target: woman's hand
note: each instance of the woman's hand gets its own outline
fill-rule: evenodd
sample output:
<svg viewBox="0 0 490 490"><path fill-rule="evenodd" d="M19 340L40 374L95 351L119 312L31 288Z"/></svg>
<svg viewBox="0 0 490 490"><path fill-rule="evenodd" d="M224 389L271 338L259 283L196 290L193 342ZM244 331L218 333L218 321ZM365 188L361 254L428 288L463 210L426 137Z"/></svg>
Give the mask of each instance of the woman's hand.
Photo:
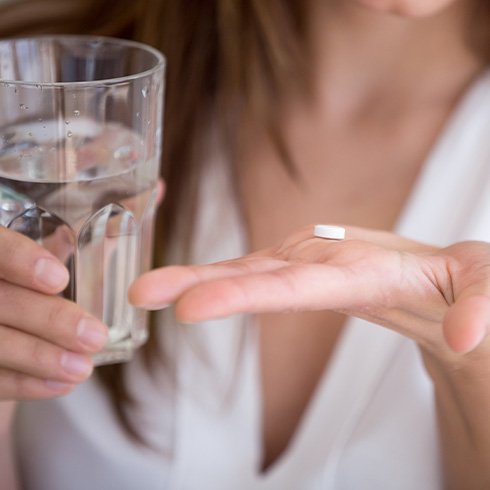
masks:
<svg viewBox="0 0 490 490"><path fill-rule="evenodd" d="M153 309L175 302L177 318L185 322L196 322L239 312L264 312L331 309L361 317L385 326L418 341L425 367L433 382L440 435L444 477L452 488L489 488L490 427L487 420L490 407L490 244L479 242L465 242L441 249L414 242L388 233L348 227L346 241L333 241L314 237L311 226L287 238L282 244L238 259L209 265L168 267L150 272L136 281L130 291L130 298L135 304Z"/></svg>
<svg viewBox="0 0 490 490"><path fill-rule="evenodd" d="M68 393L76 384L85 380L92 373L93 365L90 354L97 352L105 345L108 335L107 327L74 303L57 295L67 287L69 275L63 264L73 252L73 240L71 232L64 226L58 226L52 234L43 238L43 247L26 237L9 229L0 226L0 400L47 398ZM165 192L163 180L157 182L157 206L162 202ZM121 202L128 210L133 206L132 198Z"/></svg>
<svg viewBox="0 0 490 490"><path fill-rule="evenodd" d="M175 302L177 319L184 322L197 322L241 312L272 312L294 310L335 310L366 319L390 328L416 340L427 352L443 358L470 351L483 341L490 331L490 245L482 242L465 242L444 249L440 249L408 240L390 233L351 227L347 228L346 240L336 241L314 237L312 225L291 236L279 245L236 259L208 265L167 267L147 273L135 282L130 291L130 299L134 304L150 309L158 309Z"/></svg>
<svg viewBox="0 0 490 490"><path fill-rule="evenodd" d="M68 271L55 256L28 238L11 230L0 227L0 399L34 399L51 397L67 393L78 383L84 380L91 374L93 367L89 354L97 351L105 344L107 337L107 327L83 311L79 306L56 295L67 286L69 278ZM54 239L50 248L54 254L60 248Z"/></svg>

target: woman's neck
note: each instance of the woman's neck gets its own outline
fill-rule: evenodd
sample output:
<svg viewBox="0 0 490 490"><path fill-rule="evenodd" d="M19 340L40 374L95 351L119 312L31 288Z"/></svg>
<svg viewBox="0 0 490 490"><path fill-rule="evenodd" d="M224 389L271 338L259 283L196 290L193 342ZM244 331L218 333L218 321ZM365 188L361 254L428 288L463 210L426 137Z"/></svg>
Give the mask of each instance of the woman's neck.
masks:
<svg viewBox="0 0 490 490"><path fill-rule="evenodd" d="M459 1L437 14L423 18L406 18L372 11L351 1L313 1L311 27L312 65L316 67L313 76L315 104L319 104L340 117L347 117L380 100L388 100L411 104L426 103L446 103L458 95L482 68L483 64L465 43L472 12L473 2Z"/></svg>

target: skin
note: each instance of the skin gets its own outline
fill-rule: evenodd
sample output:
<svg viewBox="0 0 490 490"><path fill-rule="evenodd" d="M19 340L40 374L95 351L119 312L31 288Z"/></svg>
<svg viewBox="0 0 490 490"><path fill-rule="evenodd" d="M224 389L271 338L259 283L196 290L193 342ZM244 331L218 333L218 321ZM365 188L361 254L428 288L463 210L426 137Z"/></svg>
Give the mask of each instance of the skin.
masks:
<svg viewBox="0 0 490 490"><path fill-rule="evenodd" d="M288 97L288 106L282 108L286 140L301 176L300 184L284 172L273 149L256 133L252 134L243 154L238 178L250 250L258 250L279 242L307 223L346 223L367 228L392 230L397 221L425 160L462 93L481 68L461 42L460 34L465 26L464 4L456 3L433 17L415 20L374 12L352 2L318 2L312 12L311 37L314 91L310 99ZM332 309L284 314L260 313L254 323L260 323L259 341L262 384L263 469L267 470L286 450L334 350L346 318ZM301 367L291 372L291 358ZM452 53L451 59L441 56L443 52Z"/></svg>
<svg viewBox="0 0 490 490"><path fill-rule="evenodd" d="M0 473L2 477L2 488L13 490L18 487L13 455L10 425L15 408L15 400L27 400L52 398L68 394L78 384L86 380L93 371L92 354L102 349L108 339L108 330L105 325L72 302L57 296L68 284L68 272L62 263L69 253L70 248L62 227L45 240L46 249L24 236L0 226L0 454L5 455L0 460ZM163 181L157 184L157 201L162 202L165 191ZM131 199L124 204L130 209L132 205Z"/></svg>
<svg viewBox="0 0 490 490"><path fill-rule="evenodd" d="M0 399L27 399L48 397L69 392L75 384L84 380L93 372L89 354L100 349L106 341L107 335L106 327L71 303L54 295L63 289L68 279L67 272L56 257L31 241L3 227L0 231L0 302L11 307L0 308L0 330L2 338L0 353ZM368 7L389 12L402 12L407 4L415 9L413 15L427 15L427 4L433 5L433 12L452 2L395 2L365 2ZM90 319L91 340L82 341L76 325L83 318ZM36 265L41 258L48 258L44 272L44 278L51 281L50 286L35 276ZM63 359L71 356L78 362L77 373L67 373L63 366ZM145 282L136 284L134 291L140 291ZM59 253L58 244L53 241L53 252ZM12 355L13 350L25 353L21 357ZM145 303L144 292L138 301ZM30 309L21 307L29 303ZM152 294L149 289L145 294ZM12 315L14 309L17 315Z"/></svg>
<svg viewBox="0 0 490 490"><path fill-rule="evenodd" d="M106 328L75 304L55 295L65 287L68 281L68 273L55 257L31 240L2 227L0 233L0 254L2 258L0 294L0 333L2 340L0 378L1 399L20 399L43 398L70 391L75 384L87 378L92 373L92 363L88 354L96 351L104 344L107 335ZM82 330L95 332L84 339Z"/></svg>
<svg viewBox="0 0 490 490"><path fill-rule="evenodd" d="M175 303L177 319L184 323L195 323L245 312L251 313L333 309L383 325L415 340L431 355L460 362L464 359L459 354L475 350L490 332L490 276L482 267L482 260L490 266L490 246L483 242L465 242L441 249L418 243L390 233L347 226L346 240L338 241L314 237L313 224L290 236L281 244L235 259L207 265L171 266L145 274L130 288L131 301L149 309L159 309L164 305ZM422 310L416 306L421 302L427 307Z"/></svg>
<svg viewBox="0 0 490 490"><path fill-rule="evenodd" d="M335 345L345 314L360 316L413 338L419 345L436 390L448 488L490 488L490 430L486 419L490 409L489 376L489 277L485 274L490 257L487 243L464 243L441 249L409 241L385 231L392 228L427 153L461 93L482 67L463 47L460 19L464 17L463 1L421 0L352 1L313 2L311 26L315 71L314 104L292 99L284 123L295 155L308 155L298 160L311 186L307 196L287 180L266 142L257 139L243 158L242 196L252 250L260 251L234 261L206 266L173 267L156 270L140 278L129 291L133 303L152 309L174 302L179 320L193 322L243 311L257 314L261 327L261 356L264 386L265 469L284 451ZM90 354L101 348L108 334L104 326L93 320L90 341L80 337L79 321L88 316L75 305L57 296L69 278L58 260L35 243L8 230L0 228L0 400L37 399L65 395L92 373ZM349 161L362 161L368 174L393 176L401 185L399 194L380 193L379 199L366 210L367 197L351 182L352 170L344 173L345 165L334 165L350 150ZM312 238L309 222L349 223L347 239L341 243ZM305 370L292 389L285 385L281 362L301 344ZM291 207L281 214L257 212L267 197ZM291 424L273 425L276 406L291 407ZM312 184L332 180L339 190L327 195ZM42 275L50 285L34 274L41 258L47 259ZM65 370L69 359L78 369L76 373ZM282 346L277 359L270 355L276 345ZM283 182L270 194L270 182ZM396 128L389 116L397 109ZM333 135L330 144L324 146L326 133ZM441 51L451 53L451 60L439 55ZM284 322L283 310L293 311ZM439 47L431 52L429 40ZM311 352L310 347L320 344L321 349Z"/></svg>
<svg viewBox="0 0 490 490"><path fill-rule="evenodd" d="M405 17L411 17L418 18L433 15L455 2L452 0L433 0L429 1L421 0L358 0L358 3L368 8L381 12L388 13Z"/></svg>
<svg viewBox="0 0 490 490"><path fill-rule="evenodd" d="M249 150L245 147L239 179L244 216L253 253L235 260L202 266L175 266L154 271L137 280L129 294L134 303L152 310L174 303L178 320L193 323L241 312L255 313L259 322L263 405L264 471L279 459L291 439L342 330L346 314L367 319L415 340L421 350L423 361L435 387L446 488L490 488L490 431L487 418L490 408L490 342L488 338L490 311L490 245L479 242L460 243L441 249L407 240L391 233L423 163L464 90L484 67L465 46L464 37L468 24L470 1L366 1L352 2L316 2L311 21L315 89L312 100L291 100L284 110L285 133L303 179L303 188L288 179L267 143L254 133ZM312 226L300 227L306 222L347 223L347 240L338 243L312 237ZM294 378L289 365L295 359Z"/></svg>
<svg viewBox="0 0 490 490"><path fill-rule="evenodd" d="M445 450L447 488L486 488L490 479L489 467L490 432L487 419L490 402L488 383L490 372L490 273L490 245L482 242L467 242L440 249L410 241L390 233L351 227L347 227L347 239L341 242L315 238L311 225L288 238L280 244L234 260L202 266L173 266L148 273L133 286L131 295L133 302L155 310L163 304L175 303L177 319L185 323L195 323L240 312L257 313L268 312L332 310L363 318L398 332L415 340L421 349L427 369L434 381L440 412L441 435Z"/></svg>

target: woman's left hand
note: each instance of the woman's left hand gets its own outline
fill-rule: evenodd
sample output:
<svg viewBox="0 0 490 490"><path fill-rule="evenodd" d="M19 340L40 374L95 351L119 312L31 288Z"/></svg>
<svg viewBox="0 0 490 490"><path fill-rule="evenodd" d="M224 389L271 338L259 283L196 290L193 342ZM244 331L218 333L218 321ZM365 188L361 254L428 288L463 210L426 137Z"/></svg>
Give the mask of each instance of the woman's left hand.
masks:
<svg viewBox="0 0 490 490"><path fill-rule="evenodd" d="M133 303L147 309L158 309L175 302L177 318L182 322L193 323L241 312L249 313L312 310L334 310L366 319L394 330L413 339L429 353L444 357L468 352L483 343L490 332L490 244L482 242L463 242L441 249L412 241L390 233L347 226L345 240L337 241L313 237L313 227L309 226L292 235L280 244L237 259L207 265L173 266L157 269L142 276L131 287L130 298Z"/></svg>

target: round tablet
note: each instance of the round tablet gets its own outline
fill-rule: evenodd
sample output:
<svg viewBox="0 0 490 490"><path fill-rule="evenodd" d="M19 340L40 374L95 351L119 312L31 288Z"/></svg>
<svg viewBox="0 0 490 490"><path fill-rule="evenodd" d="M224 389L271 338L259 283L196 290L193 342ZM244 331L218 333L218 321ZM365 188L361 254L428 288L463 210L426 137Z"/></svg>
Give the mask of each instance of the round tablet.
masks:
<svg viewBox="0 0 490 490"><path fill-rule="evenodd" d="M314 236L321 238L337 240L341 240L345 238L345 228L339 226L318 224L314 228Z"/></svg>

